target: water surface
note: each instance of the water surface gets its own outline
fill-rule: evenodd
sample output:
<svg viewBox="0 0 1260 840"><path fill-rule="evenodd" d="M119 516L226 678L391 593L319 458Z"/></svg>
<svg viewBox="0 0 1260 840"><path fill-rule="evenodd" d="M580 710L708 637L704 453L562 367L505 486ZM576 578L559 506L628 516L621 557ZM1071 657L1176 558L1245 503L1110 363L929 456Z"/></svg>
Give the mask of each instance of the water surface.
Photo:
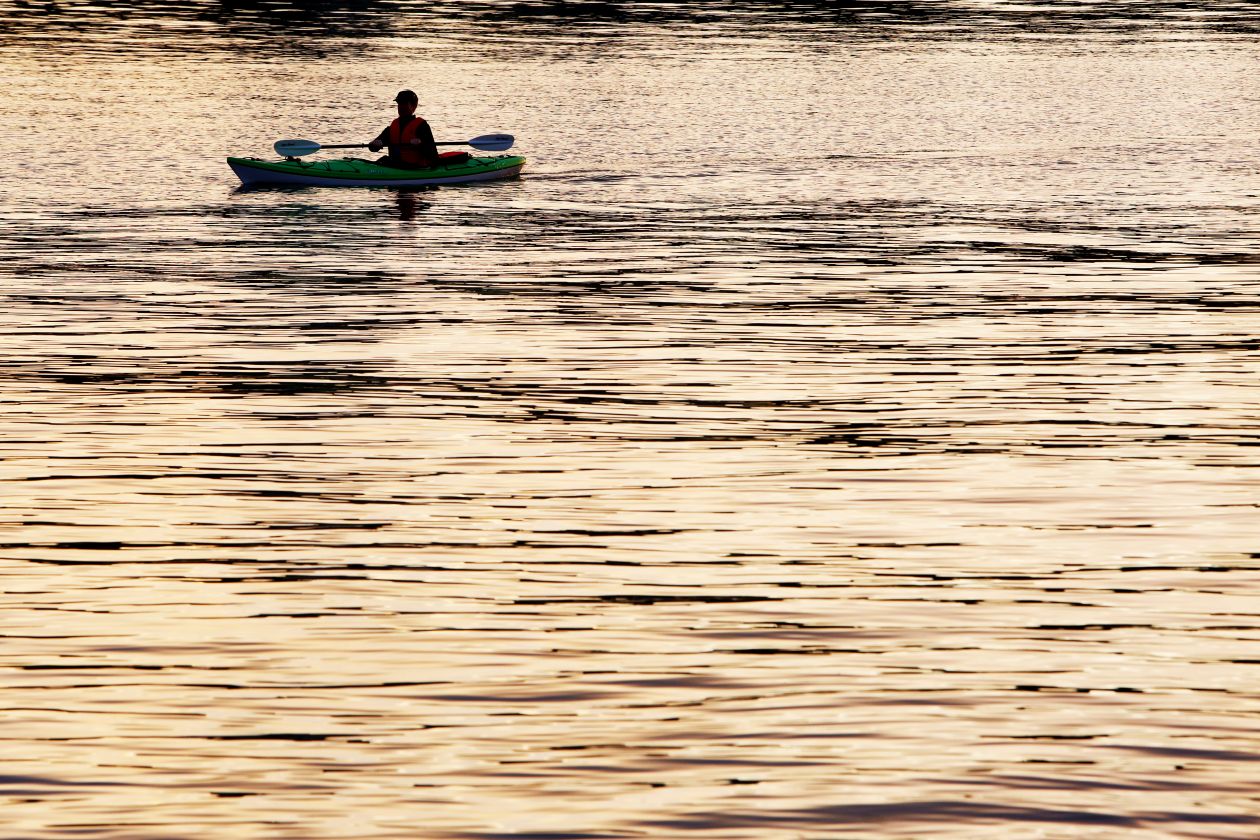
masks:
<svg viewBox="0 0 1260 840"><path fill-rule="evenodd" d="M1260 336L1257 14L1251 4L1113 3L604 4L468 3L440 12L412 3L132 3L28 3L0 13L0 410L3 832L13 838L832 838L1253 838L1260 830L1257 766ZM268 155L274 139L361 142L381 130L397 88L413 87L441 139L508 130L530 162L521 180L432 190L238 189L224 155Z"/></svg>

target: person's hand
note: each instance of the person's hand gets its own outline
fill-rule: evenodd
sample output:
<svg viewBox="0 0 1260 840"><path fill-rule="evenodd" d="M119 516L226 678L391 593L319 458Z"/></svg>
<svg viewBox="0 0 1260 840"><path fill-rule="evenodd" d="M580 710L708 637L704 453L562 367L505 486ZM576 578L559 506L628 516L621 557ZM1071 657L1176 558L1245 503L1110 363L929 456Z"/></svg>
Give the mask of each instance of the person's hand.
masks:
<svg viewBox="0 0 1260 840"><path fill-rule="evenodd" d="M383 146L375 141L374 141L368 144L369 150L373 152L378 152Z"/></svg>
<svg viewBox="0 0 1260 840"><path fill-rule="evenodd" d="M413 138L408 142L412 145L421 145L422 141L418 138Z"/></svg>

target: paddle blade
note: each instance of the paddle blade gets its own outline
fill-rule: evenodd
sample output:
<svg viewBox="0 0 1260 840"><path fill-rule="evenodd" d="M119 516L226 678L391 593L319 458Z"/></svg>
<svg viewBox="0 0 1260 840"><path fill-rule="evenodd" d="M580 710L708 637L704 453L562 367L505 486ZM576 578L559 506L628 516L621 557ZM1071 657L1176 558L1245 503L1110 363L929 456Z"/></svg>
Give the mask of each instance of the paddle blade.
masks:
<svg viewBox="0 0 1260 840"><path fill-rule="evenodd" d="M281 140L276 142L273 147L277 154L287 157L298 157L318 152L321 148L321 144L307 140L295 139L293 140Z"/></svg>
<svg viewBox="0 0 1260 840"><path fill-rule="evenodd" d="M514 143L514 136L507 134L488 134L473 138L466 143L476 149L487 151L505 151L511 148Z"/></svg>

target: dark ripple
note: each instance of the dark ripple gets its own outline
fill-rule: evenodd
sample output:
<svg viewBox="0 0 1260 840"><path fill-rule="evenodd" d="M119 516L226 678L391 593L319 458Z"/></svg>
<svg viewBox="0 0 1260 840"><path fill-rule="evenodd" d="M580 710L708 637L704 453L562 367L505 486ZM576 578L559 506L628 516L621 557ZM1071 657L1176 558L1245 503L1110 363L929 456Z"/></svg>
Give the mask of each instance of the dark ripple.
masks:
<svg viewBox="0 0 1260 840"><path fill-rule="evenodd" d="M927 416L891 391L862 403L830 398L758 399L709 397L699 382L665 395L654 387L587 376L552 380L411 375L368 360L350 368L333 361L256 361L219 365L143 362L128 370L93 370L92 359L75 359L72 367L51 366L49 358L9 362L4 373L9 381L94 395L203 394L230 401L240 397L323 396L357 410L331 410L329 404L303 413L255 407L249 413L273 421L409 416L462 416L511 425L546 423L546 436L555 440L631 439L646 442L760 442L825 447L836 455L959 453L1010 453L1034 455L1048 451L1077 450L1076 457L1109 458L1111 451L1139 445L1168 455L1201 458L1205 452L1260 446L1260 425L1239 418L1212 425L1161 422L1157 414L1093 418L1084 413L1091 401L1069 391L1078 375L1070 366L1106 358L1159 354L1148 365L1181 369L1196 357L1245 359L1260 350L1256 339L1134 340L1125 345L1081 339L1071 344L919 346L914 354L892 353L893 345L847 342L794 341L797 371L829 367L837 353L877 375L923 385L967 378L969 368L1003 364L1016 379L1008 384L994 382L985 402L1005 400L1030 409L1003 419ZM114 479L200 478L245 478L246 470L184 469L163 472L112 473ZM749 352L774 348L775 340L763 335L709 333L703 343L708 347L738 346ZM251 459L252 452L220 446L185 455ZM1019 374L1022 365L1052 363L1056 372L1033 380ZM25 480L64 480L76 474L54 470ZM1026 391L1032 385L1066 389L1063 396ZM978 399L960 395L951 398L961 409ZM1157 410L1160 404L1135 402L1132 410ZM1066 412L1060 417L1039 416L1037 410ZM660 424L677 425L677 431L653 430ZM700 432L693 424L702 419L711 429ZM809 312L803 302L792 310L799 315ZM920 367L903 371L895 369L902 362ZM932 363L952 366L950 370L933 370Z"/></svg>
<svg viewBox="0 0 1260 840"><path fill-rule="evenodd" d="M69 788L76 789L98 787L123 787L128 785L124 782L86 781L81 781L41 776L34 776L5 774L0 776L0 793L7 796L30 795L37 793L48 793L47 788ZM43 790L32 790L24 791L11 789L12 785L29 785L38 787Z"/></svg>
<svg viewBox="0 0 1260 840"><path fill-rule="evenodd" d="M1260 824L1260 817L1236 815L1152 811L1127 814L1071 809L1061 809L995 804L964 800L911 800L903 802L837 805L801 810L758 813L735 809L724 812L699 813L685 818L648 820L648 824L675 831L694 831L741 826L798 830L813 826L861 825L888 827L954 821L970 824L998 823L1003 824L1036 823L1159 829L1182 823L1248 826ZM1089 785L1083 782L1077 787L1086 789Z"/></svg>
<svg viewBox="0 0 1260 840"><path fill-rule="evenodd" d="M18 0L0 15L0 48L38 49L73 41L80 55L117 51L149 53L222 51L252 54L261 50L309 62L361 51L376 38L480 40L486 26L498 29L505 54L522 53L540 40L579 36L636 42L649 30L702 30L710 36L737 35L751 28L809 39L832 39L879 44L889 39L922 41L1027 39L1051 35L1128 36L1234 37L1260 33L1260 16L1253 4L1236 0L1210 0L1195 5L1191 13L1181 0L1145 0L1141 2L1046 0L1035 5L978 3L971 0L904 0L876 3L795 2L788 4L739 0L733 3L647 4L585 0L574 2L477 0L439 7L413 0L382 0L369 6L348 0L233 0L219 3L208 0L131 0L106 6L81 0Z"/></svg>

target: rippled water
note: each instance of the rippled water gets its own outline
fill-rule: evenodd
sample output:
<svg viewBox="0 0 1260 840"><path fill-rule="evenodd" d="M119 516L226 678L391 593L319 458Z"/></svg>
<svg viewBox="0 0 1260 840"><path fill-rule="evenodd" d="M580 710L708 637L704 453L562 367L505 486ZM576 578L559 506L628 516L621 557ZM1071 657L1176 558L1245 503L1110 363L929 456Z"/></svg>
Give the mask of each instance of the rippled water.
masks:
<svg viewBox="0 0 1260 840"><path fill-rule="evenodd" d="M1 838L1156 838L1253 838L1260 832L1257 572L1260 568L1260 100L1254 91L1260 13L1246 3L535 4L469 3L438 12L413 2L19 3L0 14L0 340ZM441 140L508 130L530 162L521 180L431 190L237 189L225 155L267 155L276 138L361 142L381 129L397 88L414 87Z"/></svg>

